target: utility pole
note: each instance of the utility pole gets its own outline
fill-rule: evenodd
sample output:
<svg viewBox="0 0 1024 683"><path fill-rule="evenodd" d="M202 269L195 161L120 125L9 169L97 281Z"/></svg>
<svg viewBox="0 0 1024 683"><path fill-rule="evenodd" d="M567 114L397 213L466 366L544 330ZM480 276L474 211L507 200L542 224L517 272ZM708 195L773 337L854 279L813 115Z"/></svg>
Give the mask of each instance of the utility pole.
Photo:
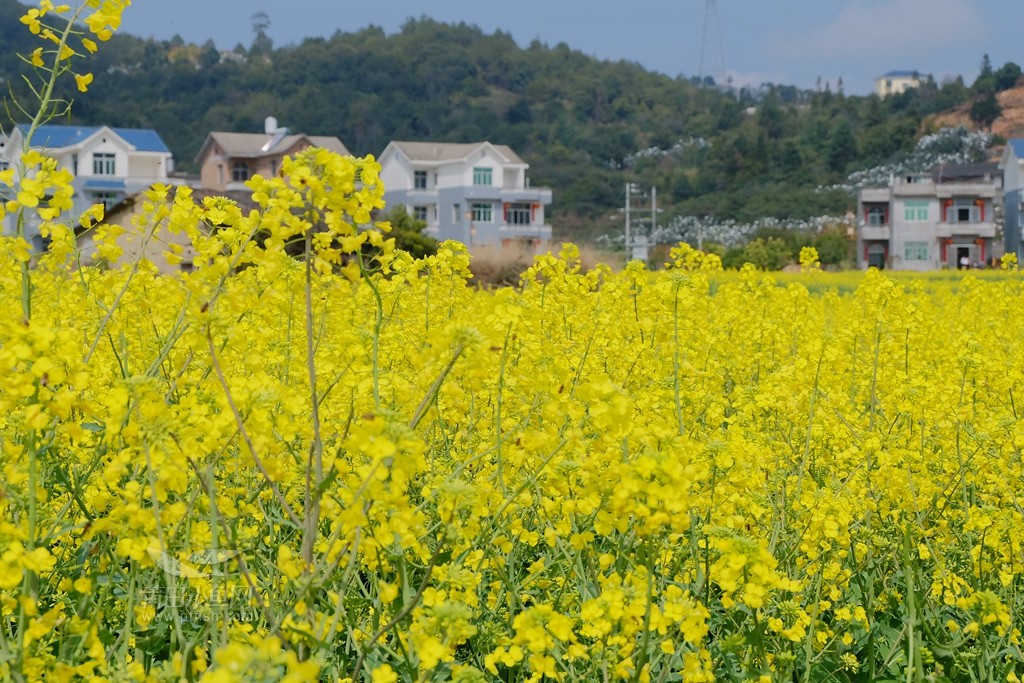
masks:
<svg viewBox="0 0 1024 683"><path fill-rule="evenodd" d="M642 215L644 211L643 204L638 204L638 211L641 215L636 217L639 227L639 231L635 232L632 225L634 218L632 210L633 195L640 195L638 199L644 199L639 191L639 186L635 183L630 182L625 185L624 229L625 239L625 248L627 261L635 259L646 261L650 242L650 236L654 234L657 223L657 217L656 188L651 187L651 225L648 234L643 234L646 221Z"/></svg>
<svg viewBox="0 0 1024 683"><path fill-rule="evenodd" d="M651 196L651 231L650 236L653 237L657 226L657 210L656 191L656 187L652 185Z"/></svg>
<svg viewBox="0 0 1024 683"><path fill-rule="evenodd" d="M631 216L630 212L631 206L631 198L633 190L633 183L627 182L625 186L625 248L627 261L629 259L632 247L631 232Z"/></svg>

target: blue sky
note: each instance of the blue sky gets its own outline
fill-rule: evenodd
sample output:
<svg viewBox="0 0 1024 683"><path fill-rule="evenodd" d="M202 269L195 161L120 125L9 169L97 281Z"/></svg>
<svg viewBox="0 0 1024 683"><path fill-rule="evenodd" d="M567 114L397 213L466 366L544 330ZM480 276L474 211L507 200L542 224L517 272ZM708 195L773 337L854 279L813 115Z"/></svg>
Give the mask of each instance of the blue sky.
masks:
<svg viewBox="0 0 1024 683"><path fill-rule="evenodd" d="M819 77L833 86L841 76L847 93L863 94L870 91L874 77L892 69L915 69L937 77L963 75L969 84L976 77L983 53L987 52L996 68L1009 60L1024 65L1024 3L1020 0L716 0L725 71L735 83L756 84L767 81L812 88ZM357 30L372 24L394 33L408 17L426 16L442 21L471 23L486 31L505 30L524 46L537 39L552 46L560 42L601 59L626 59L670 75L699 73L705 0L635 0L612 3L589 0L516 0L507 3L490 0L383 0L356 2L333 0L137 0L125 13L123 30L144 37L167 39L178 33L188 41L201 43L211 38L222 49L252 42L251 15L262 10L270 17L269 35L278 46L301 42L302 38ZM704 70L714 76L720 70L715 30L710 30Z"/></svg>

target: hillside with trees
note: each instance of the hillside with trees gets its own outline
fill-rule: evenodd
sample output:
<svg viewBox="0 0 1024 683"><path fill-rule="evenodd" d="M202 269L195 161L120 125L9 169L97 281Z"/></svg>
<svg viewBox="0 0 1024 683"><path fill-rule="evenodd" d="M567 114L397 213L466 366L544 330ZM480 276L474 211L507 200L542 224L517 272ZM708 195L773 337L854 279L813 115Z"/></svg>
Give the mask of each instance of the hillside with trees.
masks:
<svg viewBox="0 0 1024 683"><path fill-rule="evenodd" d="M992 98L1013 85L1021 70L1013 64L994 70L986 59L977 83L970 87L959 80L941 83L928 76L920 88L884 99L845 95L841 83L806 91L782 84L732 90L648 71L636 63L600 61L562 44L550 46L536 41L521 48L507 32L488 34L473 26L444 24L425 18L409 21L394 35L375 27L275 48L267 15L253 16L253 44L222 53L212 42L201 45L117 35L92 63L97 78L84 96L65 83L62 96L75 100L70 122L155 128L172 149L179 170L195 169L194 158L208 130L262 131L265 116L272 115L292 130L340 137L354 154L379 154L390 140L490 141L510 145L531 165L531 183L553 187L555 200L549 214L559 237L583 241L619 229L614 209L622 205L625 182L657 187L663 222L691 216L746 222L772 217L784 223L824 215L844 215L854 204L846 184L851 173L910 153L921 136L937 127L936 116L957 109L976 113L983 127L991 126ZM26 95L19 74L25 65L14 56L35 46L18 19L24 8L13 0L0 0L0 72L7 98Z"/></svg>

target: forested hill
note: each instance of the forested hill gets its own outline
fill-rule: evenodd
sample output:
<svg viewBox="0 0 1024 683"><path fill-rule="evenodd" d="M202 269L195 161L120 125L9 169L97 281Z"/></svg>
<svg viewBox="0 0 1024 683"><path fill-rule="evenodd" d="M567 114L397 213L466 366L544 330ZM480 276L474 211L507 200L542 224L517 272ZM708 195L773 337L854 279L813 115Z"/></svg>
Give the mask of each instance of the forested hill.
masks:
<svg viewBox="0 0 1024 683"><path fill-rule="evenodd" d="M224 55L211 43L201 46L118 35L92 59L95 81L87 94L79 95L67 81L62 95L75 99L72 122L155 128L170 146L180 169L189 169L208 130L261 131L269 114L294 131L339 136L355 154L379 154L391 139L457 141L487 140L510 145L531 164L531 182L555 189L551 216L562 237L585 238L612 228L611 213L621 204L625 181L658 186L659 203L670 215L693 214L749 221L764 216L799 218L847 211L852 197L841 191L820 192L817 188L843 182L850 171L875 165L911 148L926 129L925 117L966 103L976 94L960 81L937 86L931 78L921 89L886 99L844 96L835 84L812 92L784 86L728 93L649 71L634 63L600 61L560 44L553 47L536 42L522 49L509 34L424 19L408 21L396 35L374 27L275 49L266 34L258 31L252 45ZM18 52L28 52L38 44L18 21L25 8L13 0L0 0L0 79L20 93Z"/></svg>

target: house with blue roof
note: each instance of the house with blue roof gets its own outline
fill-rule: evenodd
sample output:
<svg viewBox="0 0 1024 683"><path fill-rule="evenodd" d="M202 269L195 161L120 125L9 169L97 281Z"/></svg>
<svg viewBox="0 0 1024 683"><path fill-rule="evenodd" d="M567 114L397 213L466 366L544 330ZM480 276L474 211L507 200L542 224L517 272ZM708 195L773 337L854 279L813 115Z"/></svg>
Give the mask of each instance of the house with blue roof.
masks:
<svg viewBox="0 0 1024 683"><path fill-rule="evenodd" d="M881 99L890 95L900 94L911 88L916 88L920 86L921 82L922 74L915 70L893 70L875 79L875 86L874 91Z"/></svg>
<svg viewBox="0 0 1024 683"><path fill-rule="evenodd" d="M1008 140L998 166L1004 173L1004 234L1005 252L1017 254L1019 264L1024 262L1024 138L1013 138Z"/></svg>
<svg viewBox="0 0 1024 683"><path fill-rule="evenodd" d="M57 159L59 167L69 170L74 176L75 199L73 219L94 204L103 204L109 208L131 195L144 190L156 183L169 183L169 175L173 170L172 153L155 130L101 126L44 125L36 128L31 141L31 148ZM29 128L27 124L19 124L7 135L0 135L0 168L17 167ZM13 217L9 217L3 232L13 231Z"/></svg>

